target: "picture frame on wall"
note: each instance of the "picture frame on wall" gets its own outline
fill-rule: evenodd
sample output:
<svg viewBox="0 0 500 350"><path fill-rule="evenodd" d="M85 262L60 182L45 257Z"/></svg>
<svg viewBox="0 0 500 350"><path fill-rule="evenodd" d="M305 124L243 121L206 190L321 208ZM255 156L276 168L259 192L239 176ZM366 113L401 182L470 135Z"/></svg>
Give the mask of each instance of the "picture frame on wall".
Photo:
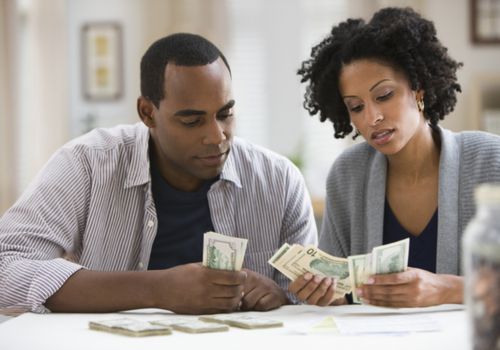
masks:
<svg viewBox="0 0 500 350"><path fill-rule="evenodd" d="M500 0L470 0L470 18L471 38L472 44L500 44Z"/></svg>
<svg viewBox="0 0 500 350"><path fill-rule="evenodd" d="M82 26L81 36L82 48L82 72L83 94L85 99L89 101L110 101L120 99L123 94L122 49L122 32L121 25L116 22L97 22L93 23L87 23Z"/></svg>

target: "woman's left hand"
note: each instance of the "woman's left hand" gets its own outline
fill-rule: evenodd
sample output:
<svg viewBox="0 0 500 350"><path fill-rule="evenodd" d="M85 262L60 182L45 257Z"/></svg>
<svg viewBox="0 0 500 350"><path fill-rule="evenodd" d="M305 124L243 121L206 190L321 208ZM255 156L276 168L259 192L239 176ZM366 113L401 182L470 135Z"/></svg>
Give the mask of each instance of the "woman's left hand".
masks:
<svg viewBox="0 0 500 350"><path fill-rule="evenodd" d="M363 303L379 306L400 307L420 307L450 303L463 303L463 277L453 275L435 274L421 269L413 268L409 268L404 272L382 275L374 275L370 276L366 283L357 289L358 297L361 298Z"/></svg>

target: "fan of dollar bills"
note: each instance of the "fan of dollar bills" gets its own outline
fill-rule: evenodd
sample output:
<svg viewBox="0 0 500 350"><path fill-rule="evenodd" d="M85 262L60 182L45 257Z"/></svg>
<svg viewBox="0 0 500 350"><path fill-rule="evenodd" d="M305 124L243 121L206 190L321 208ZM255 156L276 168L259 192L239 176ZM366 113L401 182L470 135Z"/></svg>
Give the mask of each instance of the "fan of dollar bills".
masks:
<svg viewBox="0 0 500 350"><path fill-rule="evenodd" d="M335 278L337 283L334 297L335 299L343 297L347 293L353 293L353 302L360 302L356 294L356 289L365 282L370 275L377 274L383 274L399 272L406 270L408 265L409 242L409 238L403 240L373 248L372 252L367 254L350 256L347 258L341 258L332 256L314 246L308 246L304 247L298 244L290 245L286 243L269 259L268 263L281 272L292 281L303 274L307 272L317 275Z"/></svg>

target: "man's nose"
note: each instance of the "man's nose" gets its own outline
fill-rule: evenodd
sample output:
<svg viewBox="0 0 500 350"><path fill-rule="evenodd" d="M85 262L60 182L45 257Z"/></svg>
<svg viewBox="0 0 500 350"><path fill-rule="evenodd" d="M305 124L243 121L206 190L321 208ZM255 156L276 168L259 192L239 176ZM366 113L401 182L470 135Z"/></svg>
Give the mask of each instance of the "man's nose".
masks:
<svg viewBox="0 0 500 350"><path fill-rule="evenodd" d="M213 144L218 145L222 143L223 141L227 139L223 123L215 118L213 118L207 125L203 142L205 145L209 145Z"/></svg>

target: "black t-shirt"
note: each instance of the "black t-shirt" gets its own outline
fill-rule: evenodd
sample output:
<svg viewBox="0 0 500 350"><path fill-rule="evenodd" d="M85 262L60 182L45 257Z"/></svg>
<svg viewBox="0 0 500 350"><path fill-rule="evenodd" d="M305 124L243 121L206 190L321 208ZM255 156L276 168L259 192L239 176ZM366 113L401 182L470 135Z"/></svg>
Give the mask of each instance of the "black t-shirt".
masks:
<svg viewBox="0 0 500 350"><path fill-rule="evenodd" d="M169 185L163 178L153 160L151 160L152 191L157 213L158 223L157 233L152 248L148 269L152 270L168 268L183 264L202 261L203 234L208 231L213 231L207 194L211 186L218 178L206 182L197 192L185 192L177 190Z"/></svg>

